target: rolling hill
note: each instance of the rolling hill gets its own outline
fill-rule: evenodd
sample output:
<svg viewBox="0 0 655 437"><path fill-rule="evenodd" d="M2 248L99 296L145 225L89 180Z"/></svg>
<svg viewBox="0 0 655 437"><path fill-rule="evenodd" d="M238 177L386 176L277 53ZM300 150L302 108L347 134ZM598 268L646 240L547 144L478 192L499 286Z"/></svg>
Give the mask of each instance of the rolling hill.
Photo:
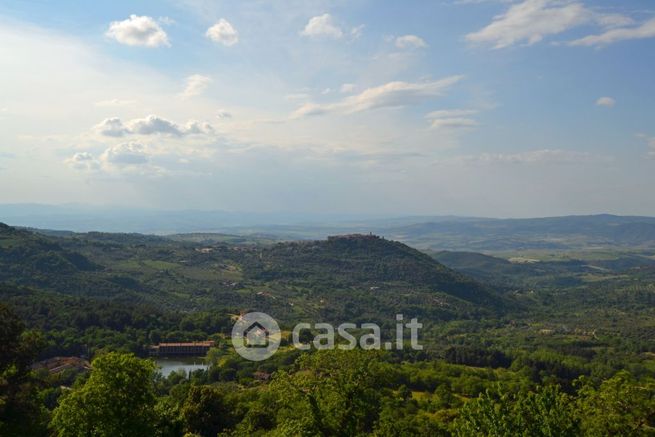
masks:
<svg viewBox="0 0 655 437"><path fill-rule="evenodd" d="M329 321L358 320L392 320L397 311L435 321L499 311L504 300L492 290L469 278L446 267L427 255L403 244L368 235L354 235L307 242L292 242L262 245L210 242L203 238L198 242L135 234L82 233L62 233L43 235L2 225L0 229L0 252L1 282L72 296L137 303L175 311L214 311L225 314L249 310L263 310L282 320L312 319Z"/></svg>

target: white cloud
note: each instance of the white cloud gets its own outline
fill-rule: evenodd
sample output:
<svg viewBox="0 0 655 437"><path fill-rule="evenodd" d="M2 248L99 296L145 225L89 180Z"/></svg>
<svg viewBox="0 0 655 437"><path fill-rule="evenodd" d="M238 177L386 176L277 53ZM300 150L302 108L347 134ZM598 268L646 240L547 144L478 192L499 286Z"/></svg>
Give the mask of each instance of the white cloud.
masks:
<svg viewBox="0 0 655 437"><path fill-rule="evenodd" d="M396 81L388 83L384 85L364 90L362 93L348 98L344 101L347 112L355 112L384 107L396 107L419 103L428 99L442 95L445 91L463 78L463 76L457 75L434 81L418 83L412 83Z"/></svg>
<svg viewBox="0 0 655 437"><path fill-rule="evenodd" d="M134 142L130 142L113 146L105 150L100 159L105 163L118 166L129 165L137 165L146 164L149 160L146 147L140 143Z"/></svg>
<svg viewBox="0 0 655 437"><path fill-rule="evenodd" d="M461 117L455 117L451 118L445 118L435 119L431 121L431 128L438 129L448 129L474 127L478 125L477 121L473 119Z"/></svg>
<svg viewBox="0 0 655 437"><path fill-rule="evenodd" d="M633 19L629 17L619 14L599 14L595 17L598 24L605 28L614 28L627 26L632 25L635 23Z"/></svg>
<svg viewBox="0 0 655 437"><path fill-rule="evenodd" d="M211 134L213 131L213 127L207 122L203 122L194 120L190 120L192 121L187 122L183 130L183 134Z"/></svg>
<svg viewBox="0 0 655 437"><path fill-rule="evenodd" d="M485 153L477 155L467 155L458 157L455 159L463 162L486 163L499 163L522 164L553 163L570 163L587 162L606 161L611 160L611 157L594 155L587 152L574 151L558 149L541 149L515 153Z"/></svg>
<svg viewBox="0 0 655 437"><path fill-rule="evenodd" d="M172 25L176 23L176 21L175 20L171 18L166 16L163 16L158 18L158 22L165 25Z"/></svg>
<svg viewBox="0 0 655 437"><path fill-rule="evenodd" d="M363 33L365 26L364 24L360 24L362 25L355 26L355 27L351 29L350 34L352 39L357 39L361 37Z"/></svg>
<svg viewBox="0 0 655 437"><path fill-rule="evenodd" d="M506 12L493 18L492 22L481 30L465 35L468 42L492 45L496 49L505 48L520 43L531 45L541 41L547 36L556 35L578 26L593 23L606 28L624 25L632 22L631 18L618 14L601 14L585 7L582 3L566 0L526 0L520 3L511 5Z"/></svg>
<svg viewBox="0 0 655 437"><path fill-rule="evenodd" d="M148 115L147 117L140 119L135 119L128 122L129 132L141 135L164 134L168 134L177 136L182 135L183 131L178 125L166 119L153 115Z"/></svg>
<svg viewBox="0 0 655 437"><path fill-rule="evenodd" d="M614 106L616 102L613 98L605 96L606 97L601 97L597 99L596 104L597 106L601 106L608 107L610 108Z"/></svg>
<svg viewBox="0 0 655 437"><path fill-rule="evenodd" d="M395 46L400 49L422 48L426 48L428 46L426 42L421 38L415 35L405 35L396 38L395 42Z"/></svg>
<svg viewBox="0 0 655 437"><path fill-rule="evenodd" d="M295 118L312 115L318 115L330 112L352 113L387 107L400 107L419 103L441 95L450 87L461 80L464 76L451 76L440 80L418 83L413 83L397 81L388 83L377 87L369 88L359 94L347 97L338 102L330 104L323 104L307 103L294 112L293 117Z"/></svg>
<svg viewBox="0 0 655 437"><path fill-rule="evenodd" d="M641 133L637 134L636 133L636 137L641 139L645 141L649 148L648 155L649 157L654 158L655 158L655 137L649 137L647 134Z"/></svg>
<svg viewBox="0 0 655 437"><path fill-rule="evenodd" d="M442 118L463 117L473 115L478 113L478 110L468 109L450 109L448 110L438 110L430 112L431 113L426 114L426 118L431 119Z"/></svg>
<svg viewBox="0 0 655 437"><path fill-rule="evenodd" d="M354 84L350 83L345 83L341 85L340 90L339 88L340 93L346 94L350 94L351 93L355 90L356 86Z"/></svg>
<svg viewBox="0 0 655 437"><path fill-rule="evenodd" d="M78 170L87 170L85 171L95 170L99 168L100 164L93 155L87 152L81 152L75 154L64 162Z"/></svg>
<svg viewBox="0 0 655 437"><path fill-rule="evenodd" d="M337 107L334 105L324 105L313 103L306 103L299 108L292 114L292 118L299 118L307 116L320 115L324 114Z"/></svg>
<svg viewBox="0 0 655 437"><path fill-rule="evenodd" d="M490 24L479 31L466 35L467 40L474 43L492 44L496 49L507 47L525 40L529 45L541 41L545 36L559 33L588 21L588 14L586 8L581 3L573 3L567 4L555 3L549 0L526 0L521 3L513 5L504 14L496 16Z"/></svg>
<svg viewBox="0 0 655 437"><path fill-rule="evenodd" d="M309 20L304 29L302 30L301 35L311 37L325 37L337 39L343 37L343 32L341 28L335 24L331 15L327 13L322 15L313 17Z"/></svg>
<svg viewBox="0 0 655 437"><path fill-rule="evenodd" d="M477 110L461 109L453 109L451 110L443 110L433 111L427 114L426 117L430 122L431 128L437 129L448 128L446 129L464 128L477 126L477 121L470 117L478 112Z"/></svg>
<svg viewBox="0 0 655 437"><path fill-rule="evenodd" d="M182 97L187 98L200 95L204 92L212 81L210 77L198 74L194 74L186 78L186 83L185 88L181 94Z"/></svg>
<svg viewBox="0 0 655 437"><path fill-rule="evenodd" d="M595 35L590 35L573 41L568 44L575 46L605 46L617 42L626 40L652 38L655 37L655 18L635 27L623 27L610 29L601 34Z"/></svg>
<svg viewBox="0 0 655 437"><path fill-rule="evenodd" d="M212 26L206 31L206 36L213 41L224 45L229 47L237 44L239 40L239 36L237 30L233 27L231 23L226 20L222 18Z"/></svg>
<svg viewBox="0 0 655 437"><path fill-rule="evenodd" d="M171 121L155 115L148 115L147 117L139 119L134 119L124 123L120 119L115 117L104 120L93 128L95 131L104 136L117 137L121 137L129 134L140 135L147 135L162 134L166 135L179 136L199 134L209 134L213 133L213 128L209 123L192 120L182 127Z"/></svg>
<svg viewBox="0 0 655 437"><path fill-rule="evenodd" d="M125 135L130 132L129 130L122 122L119 118L114 117L112 118L108 118L97 124L94 128L95 131L104 136L116 137L120 137Z"/></svg>
<svg viewBox="0 0 655 437"><path fill-rule="evenodd" d="M170 46L170 43L165 32L153 18L146 16L139 16L132 14L128 19L121 21L115 21L111 23L106 33L107 36L123 44L131 46L142 46L149 47Z"/></svg>

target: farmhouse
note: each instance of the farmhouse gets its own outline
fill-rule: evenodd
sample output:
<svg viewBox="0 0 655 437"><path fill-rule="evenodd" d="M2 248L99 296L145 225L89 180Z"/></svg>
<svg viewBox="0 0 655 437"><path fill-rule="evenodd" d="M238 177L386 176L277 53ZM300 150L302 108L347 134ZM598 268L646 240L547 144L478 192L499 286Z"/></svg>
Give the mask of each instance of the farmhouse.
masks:
<svg viewBox="0 0 655 437"><path fill-rule="evenodd" d="M160 343L157 345L150 347L150 355L154 356L187 355L192 356L201 356L206 355L210 348L214 346L214 341L201 341L199 342L188 342L166 343Z"/></svg>

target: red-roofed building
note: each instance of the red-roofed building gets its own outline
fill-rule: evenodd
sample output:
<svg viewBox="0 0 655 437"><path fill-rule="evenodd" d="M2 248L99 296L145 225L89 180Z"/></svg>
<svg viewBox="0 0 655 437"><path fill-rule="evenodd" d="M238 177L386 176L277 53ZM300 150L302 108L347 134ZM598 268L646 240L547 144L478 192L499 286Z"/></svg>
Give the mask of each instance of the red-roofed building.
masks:
<svg viewBox="0 0 655 437"><path fill-rule="evenodd" d="M210 348L214 346L214 341L201 341L199 342L187 342L165 343L160 343L155 346L151 346L150 351L150 355L156 356L179 355L201 356L206 355Z"/></svg>

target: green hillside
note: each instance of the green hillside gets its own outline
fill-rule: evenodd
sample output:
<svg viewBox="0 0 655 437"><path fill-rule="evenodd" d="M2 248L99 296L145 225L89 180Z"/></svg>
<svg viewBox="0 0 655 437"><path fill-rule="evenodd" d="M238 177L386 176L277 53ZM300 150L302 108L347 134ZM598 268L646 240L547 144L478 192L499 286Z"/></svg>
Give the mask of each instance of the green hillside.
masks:
<svg viewBox="0 0 655 437"><path fill-rule="evenodd" d="M371 236L357 235L318 241L264 245L197 242L136 234L114 234L102 233L43 235L2 225L0 229L0 281L15 288L4 288L0 293L19 308L29 308L19 312L43 327L47 317L57 321L57 329L66 329L67 308L87 308L85 319L73 315L74 325L83 332L91 325L112 331L111 312L115 311L115 318L141 319L125 309L131 304L138 313L152 312L162 315L170 313L188 314L190 320L208 313L220 325L227 325L231 314L252 310L266 311L284 324L305 320L333 322L376 322L383 326L392 327L396 312L419 318L429 324L447 320L475 318L497 314L503 310L506 300L487 287L444 266L427 255L403 244ZM194 320L170 338L179 339L202 337L194 329L207 326ZM170 331L172 326L142 322L142 326ZM138 341L143 349L149 342L143 338ZM38 307L37 316L29 313ZM91 343L103 342L92 338Z"/></svg>
<svg viewBox="0 0 655 437"><path fill-rule="evenodd" d="M465 276L446 267L425 254L400 243L373 236L356 234L345 236L329 237L327 241L320 241L278 244L262 250L260 256L250 260L247 271L251 276L258 279L294 283L303 283L313 287L367 287L375 289L393 286L394 288L405 287L408 291L422 289L444 293L471 303L493 307L500 304L499 299L487 288Z"/></svg>
<svg viewBox="0 0 655 437"><path fill-rule="evenodd" d="M0 411L0 420L12 425L11 417L36 417L26 401L42 408L41 428L49 421L61 427L60 415L74 399L98 381L143 366L155 371L152 362L110 352L132 353L145 359L149 345L165 342L215 340L207 358L208 368L189 375L143 376L133 379L134 384L151 384L158 402L151 425L164 435L184 435L180 427L214 436L221 428L234 435L292 435L298 425L306 435L316 435L316 426L303 422L308 417L358 417L342 406L359 393L361 414L375 421L361 425L360 435L375 431L377 435L473 435L480 425L488 431L501 421L505 431L493 435L521 435L527 416L532 425L526 435L558 425L558 431L547 435L609 435L607 430L630 425L644 432L654 429L655 394L655 287L655 259L648 251L589 251L502 258L471 252L423 253L404 244L371 235L341 235L324 240L259 244L200 236L169 238L137 234L36 232L0 226L0 322L15 344L8 356L23 367L9 377L9 387L20 388L21 398L10 398L9 405L21 405L21 416ZM395 330L395 314L419 318L422 350L301 352L289 346L289 331L296 322L379 323L384 337ZM229 340L235 314L254 310L264 311L278 320L286 338L278 353L264 363L248 361L237 356ZM60 356L94 358L90 379L86 370L72 369L61 372L29 371L31 362ZM626 412L621 403L629 396L635 420L619 419ZM340 425L320 422L325 435L334 435ZM117 367L100 377L96 369L107 364ZM28 330L21 334L16 320L22 320ZM96 392L103 398L115 392L103 389ZM203 422L222 419L228 417L221 426ZM614 412L611 420L603 422L606 411ZM323 400L317 410L313 393ZM103 406L100 418L112 417ZM0 380L0 401L6 387ZM317 328L305 333L316 336Z"/></svg>

